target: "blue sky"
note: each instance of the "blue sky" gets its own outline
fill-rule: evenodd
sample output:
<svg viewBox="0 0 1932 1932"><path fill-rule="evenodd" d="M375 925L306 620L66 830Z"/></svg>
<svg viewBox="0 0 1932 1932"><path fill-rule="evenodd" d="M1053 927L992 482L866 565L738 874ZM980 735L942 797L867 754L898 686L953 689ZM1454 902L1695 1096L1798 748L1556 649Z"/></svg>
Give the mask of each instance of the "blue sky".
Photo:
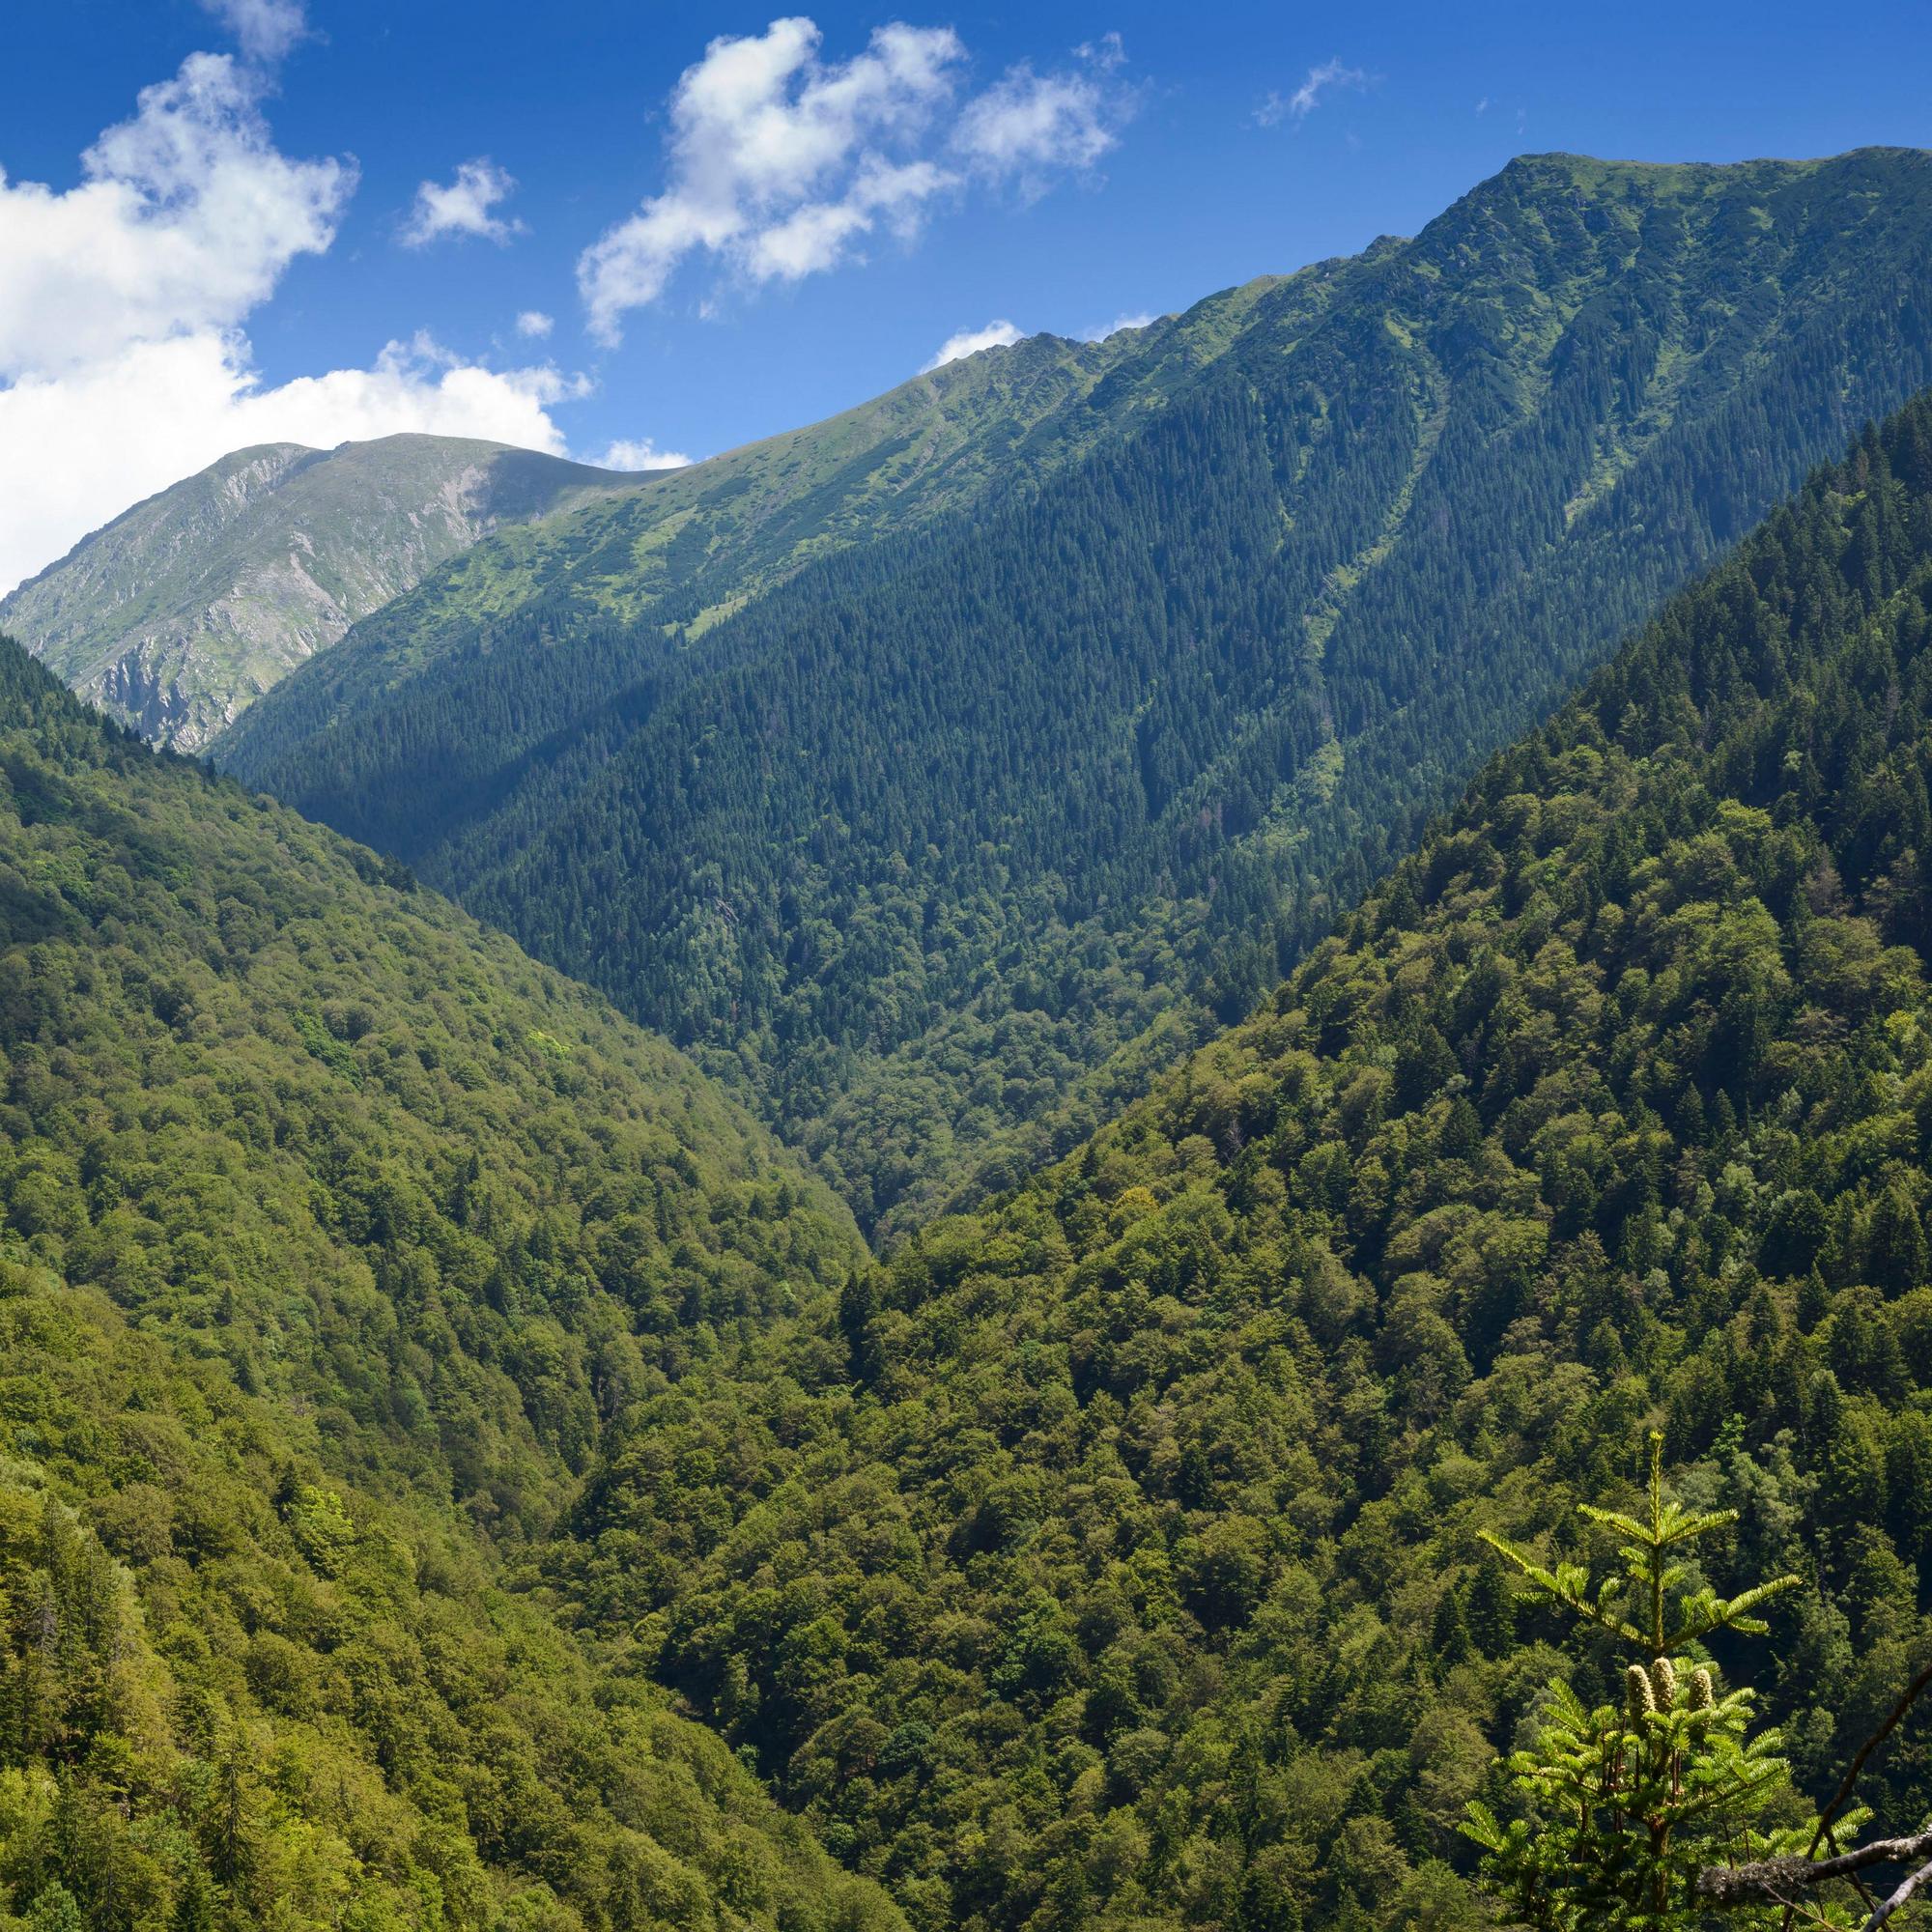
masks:
<svg viewBox="0 0 1932 1932"><path fill-rule="evenodd" d="M818 6L782 33L773 6L307 0L19 0L0 35L0 588L140 495L210 461L222 439L328 440L403 425L475 430L638 462L651 449L700 456L830 412L913 375L948 338L990 324L1082 334L1420 225L1515 153L1559 149L1660 159L1826 154L1867 143L1932 145L1932 26L1923 4L1541 6L1146 4ZM4 445L86 445L67 472L9 476ZM744 41L764 64L751 76L706 51L720 38ZM121 146L81 159L117 124ZM744 157L777 125L773 153Z"/></svg>

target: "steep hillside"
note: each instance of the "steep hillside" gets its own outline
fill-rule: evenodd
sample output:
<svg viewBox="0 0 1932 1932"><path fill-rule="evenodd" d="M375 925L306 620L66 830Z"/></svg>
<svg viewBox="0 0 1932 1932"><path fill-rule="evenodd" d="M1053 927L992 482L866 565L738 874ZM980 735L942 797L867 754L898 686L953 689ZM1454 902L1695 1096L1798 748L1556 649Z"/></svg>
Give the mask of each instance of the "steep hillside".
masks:
<svg viewBox="0 0 1932 1932"><path fill-rule="evenodd" d="M667 577L612 506L608 548L582 517L475 550L286 684L222 740L228 768L423 871L729 1075L839 1184L867 1226L892 1236L953 1191L999 1184L1078 1135L1217 1020L1238 1017L1463 778L1858 426L1932 378L1932 157L1877 150L1828 162L1668 168L1544 157L1515 163L1408 242L1237 292L1103 348L1113 366L1089 387L1093 352L1038 343L974 358L1020 385L1043 366L1065 395L1014 445L1020 486L823 557L737 611L742 561ZM753 496L702 467L674 487Z"/></svg>
<svg viewBox="0 0 1932 1932"><path fill-rule="evenodd" d="M1038 339L1020 355L948 365L826 422L753 444L686 472L617 473L479 441L408 435L324 452L288 444L241 451L131 510L0 603L0 618L74 688L155 741L197 751L269 687L490 532L500 539L438 589L427 633L411 635L412 658L446 647L455 628L542 600L552 618L565 600L579 620L670 609L701 628L824 552L968 504L994 482L1009 488L1026 462L1062 462L1096 431L1093 422L1069 435L1057 426L1122 359L1126 339L1092 345ZM1130 414L1136 398L1122 393L1098 420Z"/></svg>
<svg viewBox="0 0 1932 1932"><path fill-rule="evenodd" d="M108 1932L285 1928L892 1928L892 1908L839 1872L725 1749L645 1685L615 1679L532 1602L504 1594L520 1545L548 1535L611 1415L828 1309L861 1249L843 1208L679 1057L363 852L122 734L0 640L0 1922Z"/></svg>
<svg viewBox="0 0 1932 1932"><path fill-rule="evenodd" d="M554 512L566 503L636 487L637 478L490 442L407 434L325 451L285 443L242 450L130 509L0 602L0 622L73 688L156 742L197 750L272 683L451 556L495 528Z"/></svg>
<svg viewBox="0 0 1932 1932"><path fill-rule="evenodd" d="M1577 1555L1576 1510L1639 1476L1642 1428L1662 1426L1681 1493L1744 1509L1715 1581L1797 1572L1757 1676L1804 1786L1825 1791L1932 1643L1924 1579L1932 1573L1932 396L1857 447L1627 646L1553 722L1492 761L1446 820L1243 1027L1171 1074L1116 1124L986 1213L924 1229L843 1294L836 1335L854 1386L813 1411L773 1360L758 1380L705 1371L616 1422L546 1571L583 1618L701 1706L854 1865L882 1877L921 1927L1475 1927L1463 1802L1511 1797L1490 1762L1562 1668L1590 1701L1618 1695L1616 1649L1572 1648L1567 1623L1520 1610L1477 1528ZM1915 1719L1860 1787L1883 1819L1917 1820L1932 1802L1932 1761Z"/></svg>
<svg viewBox="0 0 1932 1932"><path fill-rule="evenodd" d="M695 636L817 557L968 508L989 493L1008 495L1138 419L1178 373L1211 355L1233 321L1269 283L1260 283L1218 298L1182 330L1171 319L1089 343L1036 335L1003 353L961 358L823 422L761 440L690 468L655 474L627 495L592 501L483 545L373 620L361 663L343 666L343 694L361 694L367 677L412 672L472 640L479 627L627 624L642 639L668 624Z"/></svg>

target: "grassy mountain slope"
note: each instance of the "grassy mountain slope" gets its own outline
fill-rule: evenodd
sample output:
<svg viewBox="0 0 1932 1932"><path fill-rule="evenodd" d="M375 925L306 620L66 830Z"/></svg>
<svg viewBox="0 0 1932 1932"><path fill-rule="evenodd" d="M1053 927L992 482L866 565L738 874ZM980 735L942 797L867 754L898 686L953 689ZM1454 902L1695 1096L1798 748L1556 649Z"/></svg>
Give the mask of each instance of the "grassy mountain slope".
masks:
<svg viewBox="0 0 1932 1932"><path fill-rule="evenodd" d="M1561 1668L1590 1702L1617 1696L1623 1659L1520 1608L1474 1533L1487 1525L1567 1558L1581 1554L1575 1504L1638 1479L1641 1428L1662 1426L1682 1493L1744 1509L1718 1582L1797 1571L1757 1676L1804 1784L1827 1789L1932 1642L1932 1292L1926 1218L1932 1188L1932 396L1855 448L1636 638L1552 721L1491 762L1455 810L1247 1024L1192 1060L1084 1148L981 1215L928 1227L846 1291L836 1336L854 1384L814 1410L772 1359L758 1380L705 1371L616 1420L546 1572L582 1617L703 1707L854 1865L881 1876L921 1927L1475 1927L1461 1805L1507 1796L1489 1765ZM1883 1819L1918 1817L1932 1801L1932 1756L1902 1731L1861 1789Z"/></svg>
<svg viewBox="0 0 1932 1932"><path fill-rule="evenodd" d="M1932 378L1932 158L1874 150L1829 162L1662 168L1549 156L1515 163L1408 242L1238 292L1105 349L1114 363L1019 439L1022 488L825 556L724 617L740 563L653 599L630 539L478 622L474 585L580 520L477 549L291 680L222 741L230 768L424 872L736 1078L840 1186L867 1226L895 1234L954 1189L995 1184L1067 1145L1179 1050L1249 1007L1465 775L1858 426ZM1091 368L1050 343L976 357L992 370Z"/></svg>
<svg viewBox="0 0 1932 1932"><path fill-rule="evenodd" d="M519 1547L545 1536L610 1416L825 1305L862 1250L843 1208L683 1060L363 852L135 740L84 707L12 643L0 643L0 1923L123 1932L264 1926L428 1932L459 1928L880 1928L896 1921L878 1894L845 1877L724 1748L644 1684L614 1678L530 1600L504 1591Z"/></svg>
<svg viewBox="0 0 1932 1932"><path fill-rule="evenodd" d="M130 509L0 602L0 626L18 636L71 687L156 742L197 750L269 686L457 552L505 524L539 517L574 500L636 487L632 477L487 441L401 434L323 451L285 442L242 450Z"/></svg>
<svg viewBox="0 0 1932 1932"><path fill-rule="evenodd" d="M1090 344L1036 335L1005 353L961 358L826 421L755 442L691 468L656 474L629 495L592 502L500 535L376 616L363 635L360 662L342 666L341 701L353 707L374 678L412 675L469 640L478 626L625 623L644 639L663 626L697 635L818 556L968 507L993 487L1005 494L1129 423L1159 398L1155 371L1173 371L1211 352L1206 341L1228 326L1225 315L1212 327L1177 328L1174 318ZM1219 309L1238 311L1266 284L1219 298Z"/></svg>

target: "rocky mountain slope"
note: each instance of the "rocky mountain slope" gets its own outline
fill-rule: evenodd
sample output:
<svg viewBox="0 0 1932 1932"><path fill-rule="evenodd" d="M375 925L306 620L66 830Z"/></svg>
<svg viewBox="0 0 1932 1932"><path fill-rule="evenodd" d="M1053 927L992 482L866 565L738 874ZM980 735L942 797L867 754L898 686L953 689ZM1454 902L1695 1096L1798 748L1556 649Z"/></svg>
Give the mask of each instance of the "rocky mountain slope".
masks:
<svg viewBox="0 0 1932 1932"><path fill-rule="evenodd" d="M409 434L325 451L285 443L241 450L129 510L0 602L0 622L73 688L154 741L198 751L263 691L451 556L491 531L598 495L634 488L637 478L495 443Z"/></svg>

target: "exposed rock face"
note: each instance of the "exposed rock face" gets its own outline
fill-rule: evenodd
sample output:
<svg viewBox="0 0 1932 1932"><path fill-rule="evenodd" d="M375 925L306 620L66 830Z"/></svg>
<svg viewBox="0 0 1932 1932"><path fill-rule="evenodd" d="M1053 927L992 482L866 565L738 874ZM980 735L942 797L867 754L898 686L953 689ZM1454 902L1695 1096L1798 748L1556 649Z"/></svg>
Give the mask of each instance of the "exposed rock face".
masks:
<svg viewBox="0 0 1932 1932"><path fill-rule="evenodd" d="M0 603L0 630L16 636L76 691L153 740L196 752L298 663L335 642L355 621L417 583L429 570L504 524L529 520L586 496L635 487L638 479L489 442L428 436L401 436L322 451L280 443L242 450L127 512Z"/></svg>

